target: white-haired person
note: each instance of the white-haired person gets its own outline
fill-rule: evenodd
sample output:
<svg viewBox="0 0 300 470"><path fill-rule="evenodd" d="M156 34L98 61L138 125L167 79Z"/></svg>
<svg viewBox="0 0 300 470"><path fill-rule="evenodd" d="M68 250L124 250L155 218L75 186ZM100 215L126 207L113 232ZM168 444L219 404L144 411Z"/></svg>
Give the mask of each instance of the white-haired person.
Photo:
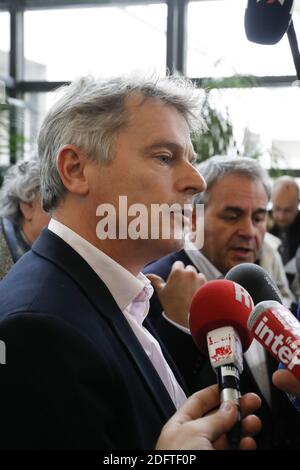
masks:
<svg viewBox="0 0 300 470"><path fill-rule="evenodd" d="M38 159L34 158L30 160L23 160L10 167L6 173L0 192L0 277L1 280L12 266L30 247L39 234L42 229L49 221L49 215L41 208L40 197L40 165Z"/></svg>

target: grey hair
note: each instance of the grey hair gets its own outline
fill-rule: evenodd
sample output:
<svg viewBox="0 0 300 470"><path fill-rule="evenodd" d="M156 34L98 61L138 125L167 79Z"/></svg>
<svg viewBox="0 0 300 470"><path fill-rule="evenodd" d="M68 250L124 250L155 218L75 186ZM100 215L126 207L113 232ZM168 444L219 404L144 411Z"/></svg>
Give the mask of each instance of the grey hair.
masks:
<svg viewBox="0 0 300 470"><path fill-rule="evenodd" d="M65 195L66 190L60 178L56 165L56 160L60 150L65 144L72 144L84 151L89 159L101 163L110 162L114 156L114 141L117 132L128 124L128 114L126 110L126 98L134 94L140 94L145 99L158 99L168 105L174 106L185 118L191 132L198 132L206 126L200 116L201 108L201 97L192 82L185 78L169 76L164 78L153 77L130 76L132 77L120 77L103 80L97 80L92 77L87 77L76 80L68 86L63 88L63 96L54 105L46 116L41 128L38 139L38 150L41 161L41 197L44 210L53 211Z"/></svg>
<svg viewBox="0 0 300 470"><path fill-rule="evenodd" d="M4 217L8 217L12 219L18 224L22 219L22 215L19 206L20 202L24 202L31 203L40 189L40 162L36 157L29 160L23 160L12 166L7 171L0 192L0 216Z"/></svg>
<svg viewBox="0 0 300 470"><path fill-rule="evenodd" d="M214 184L221 178L227 174L239 174L247 177L253 180L257 180L261 182L265 190L269 202L271 195L271 183L267 173L255 159L246 157L236 157L221 156L217 155L210 158L196 167L204 178L207 185L206 190L202 193L197 194L194 198L194 204L204 204L208 202L211 190Z"/></svg>

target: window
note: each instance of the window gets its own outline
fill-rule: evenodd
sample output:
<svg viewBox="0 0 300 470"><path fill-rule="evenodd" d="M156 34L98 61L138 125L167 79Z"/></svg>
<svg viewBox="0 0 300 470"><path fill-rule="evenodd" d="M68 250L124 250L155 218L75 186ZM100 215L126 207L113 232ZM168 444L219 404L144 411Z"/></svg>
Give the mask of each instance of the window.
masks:
<svg viewBox="0 0 300 470"><path fill-rule="evenodd" d="M165 4L155 5L151 4L140 6L124 6L89 8L74 8L55 10L31 11L25 12L25 55L26 59L25 80L70 80L79 75L85 75L90 73L96 76L106 76L127 73L136 69L152 72L156 70L160 73L165 73L166 63L166 40L167 8Z"/></svg>
<svg viewBox="0 0 300 470"><path fill-rule="evenodd" d="M0 12L0 77L2 76L4 77L9 75L9 62L10 40L10 18L8 12Z"/></svg>
<svg viewBox="0 0 300 470"><path fill-rule="evenodd" d="M237 146L240 152L250 156L257 155L262 155L261 162L266 168L274 167L286 169L300 169L300 163L299 157L300 151L299 119L300 99L300 87L290 87L258 88L241 89L213 90L211 94L212 103L216 105L218 109L227 108L233 124Z"/></svg>
<svg viewBox="0 0 300 470"><path fill-rule="evenodd" d="M23 119L24 123L25 149L25 154L27 157L31 155L36 151L36 140L40 126L47 112L50 108L59 95L56 91L45 93L44 92L38 93L26 93L24 97L24 104Z"/></svg>

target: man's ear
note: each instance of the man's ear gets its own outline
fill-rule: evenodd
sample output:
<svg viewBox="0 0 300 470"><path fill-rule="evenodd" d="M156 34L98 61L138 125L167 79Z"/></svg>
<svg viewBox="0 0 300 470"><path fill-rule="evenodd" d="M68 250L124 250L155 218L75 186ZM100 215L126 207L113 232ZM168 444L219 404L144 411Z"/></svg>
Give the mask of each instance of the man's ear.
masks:
<svg viewBox="0 0 300 470"><path fill-rule="evenodd" d="M33 216L34 209L33 204L33 202L27 202L21 201L19 204L19 208L21 212L24 219L24 220L29 221L31 221Z"/></svg>
<svg viewBox="0 0 300 470"><path fill-rule="evenodd" d="M85 154L79 148L74 145L70 144L63 146L58 155L56 163L58 171L60 175L62 182L67 190L73 194L82 195L86 195L88 192L88 181L86 177L85 169L87 162L87 158Z"/></svg>

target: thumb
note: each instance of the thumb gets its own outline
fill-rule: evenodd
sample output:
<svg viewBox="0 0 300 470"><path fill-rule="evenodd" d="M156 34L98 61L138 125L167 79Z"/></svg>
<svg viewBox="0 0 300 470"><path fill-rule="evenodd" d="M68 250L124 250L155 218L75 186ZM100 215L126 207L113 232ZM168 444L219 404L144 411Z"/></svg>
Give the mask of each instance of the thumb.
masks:
<svg viewBox="0 0 300 470"><path fill-rule="evenodd" d="M159 276L155 274L147 274L147 276L146 276L150 281L154 288L157 293L158 293L163 289L166 284L164 280Z"/></svg>
<svg viewBox="0 0 300 470"><path fill-rule="evenodd" d="M216 412L201 418L199 418L193 423L198 424L198 432L207 437L209 441L213 443L215 441L223 435L230 431L236 422L238 414L237 413L237 408L235 404L230 402L224 402L221 406Z"/></svg>
<svg viewBox="0 0 300 470"><path fill-rule="evenodd" d="M294 394L300 397L300 382L290 371L286 370L278 370L273 374L272 378L273 384L279 389L288 393Z"/></svg>

